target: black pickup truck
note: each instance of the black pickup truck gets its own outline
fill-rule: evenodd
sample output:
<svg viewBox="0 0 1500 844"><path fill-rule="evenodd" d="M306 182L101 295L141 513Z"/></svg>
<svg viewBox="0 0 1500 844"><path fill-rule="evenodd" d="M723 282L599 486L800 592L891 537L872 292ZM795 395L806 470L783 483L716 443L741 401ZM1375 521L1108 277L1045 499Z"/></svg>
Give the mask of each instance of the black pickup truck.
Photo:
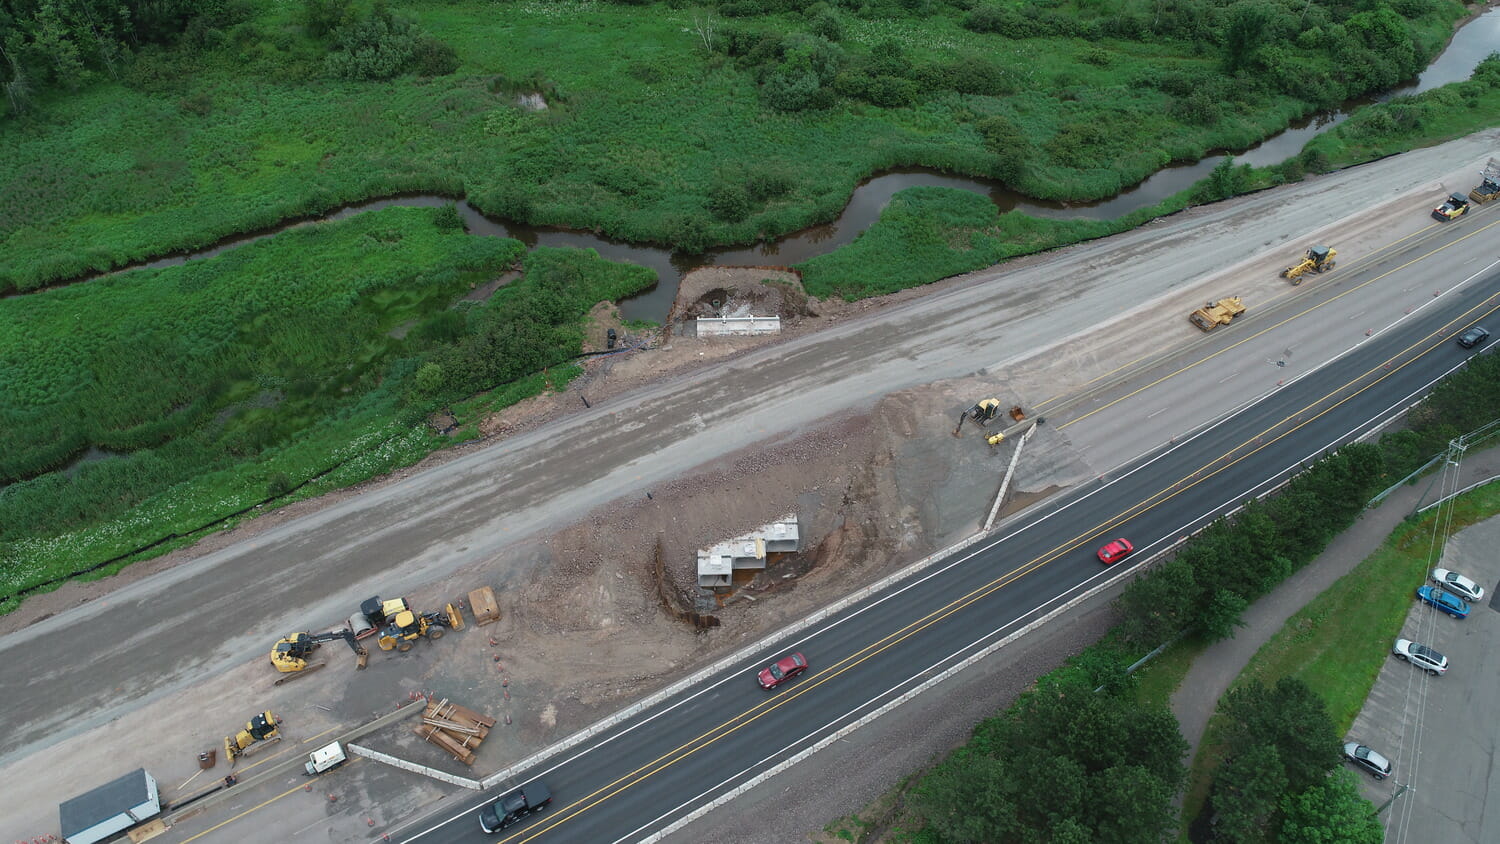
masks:
<svg viewBox="0 0 1500 844"><path fill-rule="evenodd" d="M538 780L505 794L493 803L483 808L479 814L479 823L485 833L496 833L520 821L529 815L543 811L552 799L551 793L545 784Z"/></svg>

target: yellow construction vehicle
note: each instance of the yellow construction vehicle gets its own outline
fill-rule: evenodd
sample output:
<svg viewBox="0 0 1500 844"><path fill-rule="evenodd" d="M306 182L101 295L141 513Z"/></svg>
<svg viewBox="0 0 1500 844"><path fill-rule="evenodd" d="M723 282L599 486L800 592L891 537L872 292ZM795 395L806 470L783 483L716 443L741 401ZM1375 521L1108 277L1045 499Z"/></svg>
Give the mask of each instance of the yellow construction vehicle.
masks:
<svg viewBox="0 0 1500 844"><path fill-rule="evenodd" d="M1303 260L1298 264L1282 270L1281 277L1291 280L1293 286L1301 284L1303 275L1309 272L1320 273L1330 271L1335 268L1337 251L1327 246L1317 245L1308 249Z"/></svg>
<svg viewBox="0 0 1500 844"><path fill-rule="evenodd" d="M348 628L322 633L296 633L277 641L270 653L270 659L274 667L281 673L292 674L317 670L326 663L309 663L309 658L322 644L338 640L344 640L354 652L357 658L357 669L364 669L367 665L368 651L356 641L355 634ZM276 681L278 685L291 677Z"/></svg>
<svg viewBox="0 0 1500 844"><path fill-rule="evenodd" d="M979 402L961 414L953 433L955 437L960 436L960 432L965 421L972 419L983 428L998 415L1001 404L999 398L987 398Z"/></svg>
<svg viewBox="0 0 1500 844"><path fill-rule="evenodd" d="M1500 197L1500 160L1491 157L1481 175L1481 183L1469 192L1469 197L1475 204L1482 204Z"/></svg>
<svg viewBox="0 0 1500 844"><path fill-rule="evenodd" d="M378 642L380 648L387 651L394 650L405 652L410 650L416 640L423 637L436 640L442 637L448 629L461 630L464 624L460 611L450 602L442 612L417 613L407 608L388 616L389 624L380 631Z"/></svg>
<svg viewBox="0 0 1500 844"><path fill-rule="evenodd" d="M239 757L246 755L266 745L280 740L279 723L272 712L268 710L253 717L246 725L244 729L224 739L225 756L231 763Z"/></svg>
<svg viewBox="0 0 1500 844"><path fill-rule="evenodd" d="M1210 302L1204 307L1193 311L1189 316L1190 321L1196 326L1205 332L1210 331L1221 324L1228 324L1236 317L1244 313L1246 309L1239 297L1228 297L1215 302Z"/></svg>

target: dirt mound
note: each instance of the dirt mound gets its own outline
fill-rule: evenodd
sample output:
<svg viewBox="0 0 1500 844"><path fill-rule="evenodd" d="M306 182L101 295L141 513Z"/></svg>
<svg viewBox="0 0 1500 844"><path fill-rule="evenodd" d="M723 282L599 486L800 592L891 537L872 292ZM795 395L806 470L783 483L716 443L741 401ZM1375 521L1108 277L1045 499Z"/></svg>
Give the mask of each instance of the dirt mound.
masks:
<svg viewBox="0 0 1500 844"><path fill-rule="evenodd" d="M705 267L688 273L681 282L674 317L683 321L704 317L779 316L785 321L818 316L817 312L801 285L799 274L790 271L755 267Z"/></svg>

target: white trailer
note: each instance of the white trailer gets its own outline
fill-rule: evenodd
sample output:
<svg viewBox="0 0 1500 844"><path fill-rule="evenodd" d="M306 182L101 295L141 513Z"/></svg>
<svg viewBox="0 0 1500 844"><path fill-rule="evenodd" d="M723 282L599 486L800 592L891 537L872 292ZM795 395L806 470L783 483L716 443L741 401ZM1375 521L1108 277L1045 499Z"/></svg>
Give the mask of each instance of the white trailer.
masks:
<svg viewBox="0 0 1500 844"><path fill-rule="evenodd" d="M160 797L156 781L143 768L60 804L59 811L62 838L68 844L96 844L161 814Z"/></svg>

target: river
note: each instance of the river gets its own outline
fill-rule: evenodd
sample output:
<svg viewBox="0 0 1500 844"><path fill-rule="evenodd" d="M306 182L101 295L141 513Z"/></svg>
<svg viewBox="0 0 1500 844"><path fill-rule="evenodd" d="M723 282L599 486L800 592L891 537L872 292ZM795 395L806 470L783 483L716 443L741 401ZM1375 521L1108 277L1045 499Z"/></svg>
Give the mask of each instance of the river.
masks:
<svg viewBox="0 0 1500 844"><path fill-rule="evenodd" d="M625 243L582 232L514 224L486 217L464 200L456 203L470 234L512 237L531 247L539 245L592 248L605 258L645 265L657 273L658 283L648 291L620 302L623 317L663 322L673 302L681 276L693 268L708 265L792 265L848 244L876 221L893 194L913 186L939 186L973 191L989 196L1002 211L1020 210L1040 217L1110 219L1156 203L1193 185L1231 155L1239 162L1263 167L1297 155L1310 138L1344 121L1358 106L1416 93L1468 78L1480 60L1500 47L1500 8L1495 8L1463 25L1438 57L1416 80L1376 97L1353 100L1333 110L1314 114L1249 149L1212 155L1194 163L1169 166L1114 197L1099 202L1070 204L1043 202L1027 198L991 180L948 175L917 168L894 169L861 183L836 221L795 232L770 242L691 255L656 246ZM378 200L347 206L323 219L342 219L365 211L394 206L436 207L454 201L448 197L423 195ZM142 265L148 267L168 266L212 255L275 232L240 237L199 252L162 258Z"/></svg>

